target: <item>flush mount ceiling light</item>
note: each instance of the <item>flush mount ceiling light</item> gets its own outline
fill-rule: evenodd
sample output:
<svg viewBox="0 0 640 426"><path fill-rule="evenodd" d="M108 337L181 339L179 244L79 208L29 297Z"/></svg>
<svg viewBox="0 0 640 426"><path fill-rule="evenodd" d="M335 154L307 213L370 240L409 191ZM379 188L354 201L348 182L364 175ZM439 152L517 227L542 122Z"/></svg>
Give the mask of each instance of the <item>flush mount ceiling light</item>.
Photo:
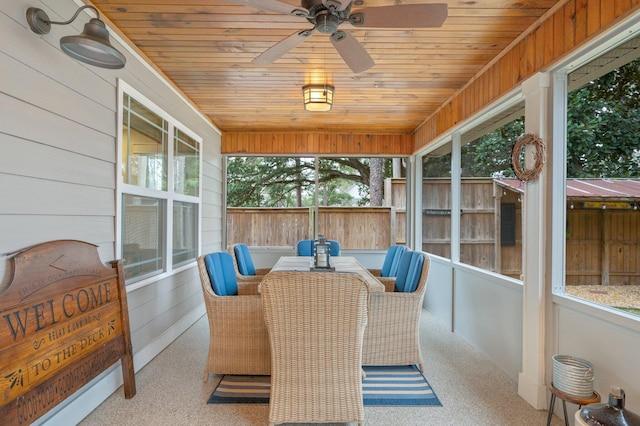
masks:
<svg viewBox="0 0 640 426"><path fill-rule="evenodd" d="M326 112L331 110L333 102L333 97L335 89L334 86L325 84L310 84L302 87L303 97L305 110L315 112Z"/></svg>
<svg viewBox="0 0 640 426"><path fill-rule="evenodd" d="M83 9L90 8L95 11L97 17L91 19L84 27L84 31L79 35L61 37L60 42L61 49L68 55L75 59L88 64L104 68L115 69L123 68L126 62L125 56L111 45L109 39L109 34L103 21L99 19L99 12L93 5L86 5L79 8L70 20L63 22L51 21L46 13L41 9L31 7L27 9L26 16L27 21L32 31L37 34L48 34L52 24L59 25L67 25L74 21Z"/></svg>

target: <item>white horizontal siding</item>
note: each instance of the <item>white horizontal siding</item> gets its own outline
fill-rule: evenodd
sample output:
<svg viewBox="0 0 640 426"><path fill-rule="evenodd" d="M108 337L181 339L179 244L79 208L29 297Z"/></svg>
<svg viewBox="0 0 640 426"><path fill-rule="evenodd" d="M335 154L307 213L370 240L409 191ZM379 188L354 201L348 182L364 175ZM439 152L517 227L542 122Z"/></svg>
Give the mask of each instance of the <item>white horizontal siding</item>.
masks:
<svg viewBox="0 0 640 426"><path fill-rule="evenodd" d="M0 132L22 139L42 144L105 161L112 162L115 154L114 136L98 133L92 129L77 123L61 115L52 113L30 103L5 95L2 91L2 87L0 82L0 94L4 95L0 104L0 114L1 120Z"/></svg>
<svg viewBox="0 0 640 426"><path fill-rule="evenodd" d="M115 258L117 239L115 234L117 169L117 85L120 78L203 139L203 164L202 245L209 250L220 249L222 238L222 180L219 132L169 85L162 81L151 67L138 60L135 54L119 44L113 32L111 42L127 56L127 66L121 70L100 69L76 61L61 52L58 42L61 36L79 33L89 17L83 12L71 26L52 26L50 35L36 35L29 29L25 19L26 9L31 6L43 8L52 20L65 21L79 8L73 0L13 0L0 3L0 145L0 289L8 284L11 266L8 254L35 244L58 239L74 239L96 244L102 261L106 263ZM196 268L194 264L184 270L128 292L129 314L136 362L145 364L204 313L202 293ZM70 419L80 418L116 389L121 380L118 367L101 379L55 408L47 417L49 424L68 424ZM134 365L138 371L144 365Z"/></svg>
<svg viewBox="0 0 640 426"><path fill-rule="evenodd" d="M101 246L107 244L104 249L112 251L101 251L101 258L105 263L113 259L113 217L107 216L90 216L86 217L76 216L34 215L30 214L8 215L0 214L0 263L4 270L7 262L6 254L11 253L26 247L42 242L60 239L72 239L90 242ZM0 195L4 192L0 187ZM0 173L0 182L3 177Z"/></svg>
<svg viewBox="0 0 640 426"><path fill-rule="evenodd" d="M2 193L4 202L0 206L0 214L16 215L21 214L51 215L88 216L114 216L113 189L96 187L80 184L11 175L4 174L0 183L0 189Z"/></svg>

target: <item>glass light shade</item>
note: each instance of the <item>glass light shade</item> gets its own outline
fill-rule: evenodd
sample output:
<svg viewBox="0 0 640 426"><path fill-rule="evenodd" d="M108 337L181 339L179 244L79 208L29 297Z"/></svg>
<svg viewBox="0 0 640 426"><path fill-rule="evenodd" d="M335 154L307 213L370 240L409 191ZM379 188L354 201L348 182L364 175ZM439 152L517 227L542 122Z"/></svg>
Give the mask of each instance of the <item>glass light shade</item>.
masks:
<svg viewBox="0 0 640 426"><path fill-rule="evenodd" d="M326 112L331 110L333 102L333 97L335 89L333 85L319 84L310 84L302 87L305 110L315 112Z"/></svg>

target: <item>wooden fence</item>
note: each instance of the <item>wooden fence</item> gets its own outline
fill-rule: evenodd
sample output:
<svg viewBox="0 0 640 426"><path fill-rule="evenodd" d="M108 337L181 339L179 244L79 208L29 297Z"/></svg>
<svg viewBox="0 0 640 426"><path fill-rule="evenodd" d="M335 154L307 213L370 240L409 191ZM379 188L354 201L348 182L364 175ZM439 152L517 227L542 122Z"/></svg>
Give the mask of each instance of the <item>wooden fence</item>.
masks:
<svg viewBox="0 0 640 426"><path fill-rule="evenodd" d="M227 208L227 244L244 243L250 246L275 247L294 247L299 240L315 238L314 220L315 208ZM392 207L318 207L318 233L340 242L342 249L362 249L385 250L392 244L405 242L404 233L401 239L394 237L398 232L397 225L398 220L396 209ZM402 228L404 232L404 211L400 216L403 223Z"/></svg>
<svg viewBox="0 0 640 426"><path fill-rule="evenodd" d="M640 210L587 209L577 208L567 210L566 281L568 285L611 285L640 284ZM497 186L491 178L467 178L462 180L461 196L460 249L460 260L465 263L520 279L522 272L522 194ZM320 207L318 211L318 233L339 241L343 249L362 249L385 250L390 244L406 244L406 192L404 179L388 179L385 183L385 207ZM228 244L245 243L250 246L279 247L294 247L298 240L315 237L314 208L227 208ZM423 181L422 228L422 250L447 258L451 258L451 186L449 179L428 178ZM512 222L505 222L503 215L506 206L511 210ZM504 239L507 224L512 234Z"/></svg>
<svg viewBox="0 0 640 426"><path fill-rule="evenodd" d="M521 276L522 262L521 204L516 193L510 192L504 194L495 188L494 180L486 178L467 178L462 180L461 191L460 242L460 260L464 263L517 278ZM427 178L423 180L422 207L422 250L447 258L451 258L451 179L437 178ZM503 246L500 239L502 226L501 219L501 207L504 203L514 205L516 223L514 224L516 232L513 244Z"/></svg>
<svg viewBox="0 0 640 426"><path fill-rule="evenodd" d="M566 285L640 285L640 210L583 209L576 205L575 209L567 209Z"/></svg>

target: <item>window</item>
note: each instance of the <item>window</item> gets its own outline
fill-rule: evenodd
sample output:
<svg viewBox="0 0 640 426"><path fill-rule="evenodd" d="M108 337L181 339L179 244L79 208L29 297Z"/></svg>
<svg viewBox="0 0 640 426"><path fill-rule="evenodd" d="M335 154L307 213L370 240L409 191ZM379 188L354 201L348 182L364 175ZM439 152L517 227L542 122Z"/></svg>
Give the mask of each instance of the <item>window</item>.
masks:
<svg viewBox="0 0 640 426"><path fill-rule="evenodd" d="M486 121L463 134L461 140L460 237L460 262L518 279L522 274L522 205L524 198L524 185L515 175L511 167L511 150L516 141L524 132L524 105L518 104Z"/></svg>
<svg viewBox="0 0 640 426"><path fill-rule="evenodd" d="M422 201L422 250L426 252L450 259L451 255L451 157L452 142L448 143L424 156L422 162L423 172Z"/></svg>
<svg viewBox="0 0 640 426"><path fill-rule="evenodd" d="M637 136L640 125L640 65L640 44L637 37L574 70L568 77L566 161L566 187L565 286L558 292L640 316L640 170L640 140Z"/></svg>
<svg viewBox="0 0 640 426"><path fill-rule="evenodd" d="M128 284L171 271L180 266L195 261L199 246L199 233L201 140L133 89L121 84L121 107L122 131L119 143L121 155L120 164L120 207L119 221L121 254L124 259L125 278Z"/></svg>
<svg viewBox="0 0 640 426"><path fill-rule="evenodd" d="M227 157L227 244L244 243L250 246L293 247L299 240L315 237L318 233L340 242L342 249L386 249L393 244L404 244L406 240L406 191L405 176L406 168L401 159L380 158L260 157Z"/></svg>

